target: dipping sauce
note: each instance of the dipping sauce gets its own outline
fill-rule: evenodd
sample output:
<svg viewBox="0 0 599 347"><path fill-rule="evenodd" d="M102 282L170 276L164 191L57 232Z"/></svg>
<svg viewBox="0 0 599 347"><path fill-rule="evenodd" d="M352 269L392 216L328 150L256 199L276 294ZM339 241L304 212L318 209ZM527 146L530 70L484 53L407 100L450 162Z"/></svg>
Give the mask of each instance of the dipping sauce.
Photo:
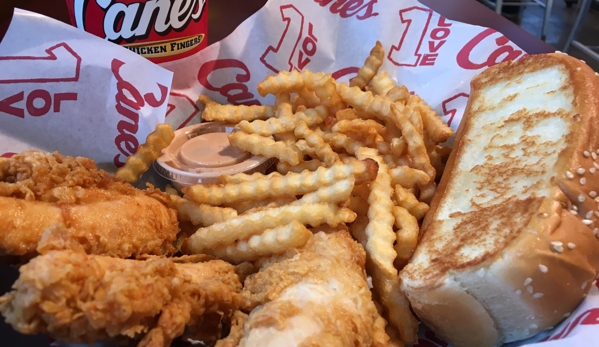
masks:
<svg viewBox="0 0 599 347"><path fill-rule="evenodd" d="M190 166L219 167L234 165L249 158L251 154L231 146L228 139L228 134L223 132L210 133L197 136L184 143L180 150L179 156L184 163Z"/></svg>
<svg viewBox="0 0 599 347"><path fill-rule="evenodd" d="M265 172L267 168L271 166L274 160L252 154L231 146L227 136L236 130L235 125L223 122L205 122L180 129L175 132L175 138L167 148L163 150L161 157L155 162L154 167L160 175L170 180L175 188L180 189L184 187L199 183L205 183L220 182L220 176L241 173Z"/></svg>

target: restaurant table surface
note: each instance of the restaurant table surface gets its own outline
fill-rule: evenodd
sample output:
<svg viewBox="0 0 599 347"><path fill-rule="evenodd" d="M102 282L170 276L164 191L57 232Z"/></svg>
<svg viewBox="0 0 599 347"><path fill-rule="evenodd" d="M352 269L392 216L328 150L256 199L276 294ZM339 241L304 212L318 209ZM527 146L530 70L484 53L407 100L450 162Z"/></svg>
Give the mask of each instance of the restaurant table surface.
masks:
<svg viewBox="0 0 599 347"><path fill-rule="evenodd" d="M531 54L553 52L554 48L510 21L498 15L490 9L474 0L419 0L424 4L449 19L482 26L490 27L502 33L527 52ZM208 39L210 44L226 37L243 21L257 11L265 4L267 0L209 0L209 20ZM50 15L56 16L65 22L69 20L64 9L64 1L56 1L57 5L49 9L41 6L46 0L0 0L0 38L2 37L10 19L10 13L15 5L32 11L40 12L42 8ZM31 336L24 336L16 332L0 319L0 346L47 346L47 338L41 335ZM0 265L0 295L8 291L19 273L14 269Z"/></svg>

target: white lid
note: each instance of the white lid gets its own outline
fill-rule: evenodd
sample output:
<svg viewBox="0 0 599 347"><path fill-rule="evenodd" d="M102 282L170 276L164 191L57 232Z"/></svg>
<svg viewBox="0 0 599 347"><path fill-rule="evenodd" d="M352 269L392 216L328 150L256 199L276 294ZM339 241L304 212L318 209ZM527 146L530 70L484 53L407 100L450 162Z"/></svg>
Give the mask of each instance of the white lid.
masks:
<svg viewBox="0 0 599 347"><path fill-rule="evenodd" d="M227 135L237 130L234 124L222 122L205 122L180 129L175 132L175 137L169 146L162 151L162 156L156 160L154 167L159 174L181 187L199 183L218 182L221 175L238 173L242 172L249 173L266 170L274 161L261 156L255 156L249 153L230 146Z"/></svg>

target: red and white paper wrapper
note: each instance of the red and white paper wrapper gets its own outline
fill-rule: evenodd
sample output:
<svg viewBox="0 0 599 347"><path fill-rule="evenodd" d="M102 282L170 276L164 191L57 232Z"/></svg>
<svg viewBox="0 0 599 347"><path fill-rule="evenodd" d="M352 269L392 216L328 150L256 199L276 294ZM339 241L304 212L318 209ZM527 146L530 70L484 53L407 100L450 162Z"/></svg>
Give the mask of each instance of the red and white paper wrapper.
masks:
<svg viewBox="0 0 599 347"><path fill-rule="evenodd" d="M198 95L204 93L221 102L240 104L257 104L274 101L273 97L261 98L254 87L269 74L292 69L330 72L341 81L347 81L355 75L377 40L381 41L387 53L382 67L393 78L421 96L456 130L468 98L470 79L486 68L500 62L521 59L526 53L495 30L465 24L449 20L435 13L415 0L398 0L392 1L360 0L339 1L325 0L270 0L264 7L243 23L228 37L193 56L161 65L175 72L167 121L177 127L199 121L196 116L199 110L195 103Z"/></svg>
<svg viewBox="0 0 599 347"><path fill-rule="evenodd" d="M161 100L162 85L169 86L170 75L133 55L125 49L92 38L71 28L26 12L18 11L5 40L0 47L0 71L5 71L2 65L16 57L55 57L50 48L65 42L81 61L81 71L76 80L33 83L0 81L0 152L11 148L15 152L34 147L87 156L110 164L119 153L114 142L119 133L118 122L126 118L115 111L118 86L111 64L117 58L125 63L122 67L123 80L132 84L144 99L128 99L140 101L139 120L136 136L138 142L159 122L166 111L166 121L178 128L199 122L201 112L195 101L199 94L206 94L221 102L252 105L273 102L273 97L261 98L255 90L257 84L269 74L292 69L330 72L341 81L347 81L354 76L376 41L380 39L387 53L383 67L393 79L424 98L452 128L457 129L469 95L469 85L471 78L486 68L503 61L521 59L526 53L495 30L461 23L446 19L414 0L379 1L375 0L270 0L267 5L243 23L227 38L192 56L161 65L175 73L168 103L153 108L153 100ZM593 346L599 338L599 290L594 286L580 306L558 326L529 340L510 344L510 346ZM35 64L27 65L28 77L37 78L33 71L45 74L70 71L50 65L58 58L46 58L49 69ZM449 347L423 326L419 346ZM40 116L24 111L24 118L6 115L6 110L14 111L11 106L26 108L28 98L32 98L33 110ZM41 114L43 97L31 93L38 89L47 91L52 97L52 108ZM56 108L56 93L77 93L77 100L64 99L62 107ZM11 61L17 69L23 70L23 62ZM10 127L6 127L5 119L11 120ZM60 53L68 56L69 49ZM149 95L154 95L154 99L145 99Z"/></svg>
<svg viewBox="0 0 599 347"><path fill-rule="evenodd" d="M14 16L5 37L0 45L0 155L6 156L29 149L40 149L48 151L59 151L66 155L79 155L95 159L100 167L112 171L136 150L158 123L164 122L172 77L172 73L123 48L50 18L22 10L15 10Z"/></svg>

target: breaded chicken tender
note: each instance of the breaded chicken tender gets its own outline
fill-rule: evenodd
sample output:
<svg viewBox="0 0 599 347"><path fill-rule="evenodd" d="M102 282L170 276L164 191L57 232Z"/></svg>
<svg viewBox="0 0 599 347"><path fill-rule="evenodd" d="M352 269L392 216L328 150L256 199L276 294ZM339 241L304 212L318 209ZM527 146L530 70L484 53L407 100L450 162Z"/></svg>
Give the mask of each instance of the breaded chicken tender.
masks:
<svg viewBox="0 0 599 347"><path fill-rule="evenodd" d="M320 232L314 235L305 246L294 252L290 251L285 255L272 257L263 261L260 271L246 279L243 293L247 310L252 310L243 326L243 336L239 339L239 346L386 346L390 338L385 332L386 321L378 314L366 280L364 250L345 230L330 233ZM232 342L230 338L226 342L223 346L229 346Z"/></svg>
<svg viewBox="0 0 599 347"><path fill-rule="evenodd" d="M33 257L44 239L42 250L62 249L64 245L80 245L88 253L124 258L143 255L172 255L177 251L173 245L179 230L176 212L163 201L170 199L166 193L161 198L156 190L142 191L97 168L93 160L87 158L62 156L58 153L46 153L38 151L27 151L9 158L0 158L0 251L0 255ZM53 230L68 230L57 237Z"/></svg>
<svg viewBox="0 0 599 347"><path fill-rule="evenodd" d="M219 260L211 260L195 263L176 263L177 258L163 258L153 257L147 260L134 260L113 258L66 250L53 251L35 258L20 268L20 276L13 286L13 290L0 298L0 312L14 329L25 334L44 333L57 340L78 343L90 343L100 340L122 341L126 339L139 340L138 346L169 346L172 340L179 336L205 340L215 340L218 336L221 320L230 317L240 304L241 283L232 265Z"/></svg>

